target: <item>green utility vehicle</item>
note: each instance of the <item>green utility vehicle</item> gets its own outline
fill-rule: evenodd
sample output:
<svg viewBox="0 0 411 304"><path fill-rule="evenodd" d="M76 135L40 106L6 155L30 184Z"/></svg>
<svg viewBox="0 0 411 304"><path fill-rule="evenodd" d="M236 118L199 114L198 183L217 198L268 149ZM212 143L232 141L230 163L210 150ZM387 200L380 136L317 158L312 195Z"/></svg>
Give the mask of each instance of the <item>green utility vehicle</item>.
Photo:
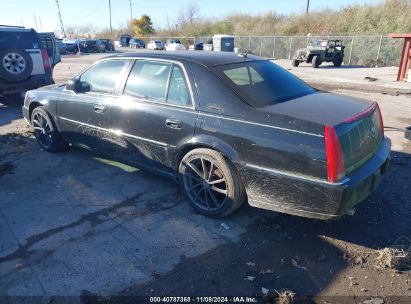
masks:
<svg viewBox="0 0 411 304"><path fill-rule="evenodd" d="M313 39L309 41L307 48L302 49L298 49L292 59L292 66L297 67L300 63L304 62L311 63L313 68L318 68L322 62L333 62L334 67L340 67L342 64L344 56L344 50L345 46L343 46L341 40L321 40Z"/></svg>

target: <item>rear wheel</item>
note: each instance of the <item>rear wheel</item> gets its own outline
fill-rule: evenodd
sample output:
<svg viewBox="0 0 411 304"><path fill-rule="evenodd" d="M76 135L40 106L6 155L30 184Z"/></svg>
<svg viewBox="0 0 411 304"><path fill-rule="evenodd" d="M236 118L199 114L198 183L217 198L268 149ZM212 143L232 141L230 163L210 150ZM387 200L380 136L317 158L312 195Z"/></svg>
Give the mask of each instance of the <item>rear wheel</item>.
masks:
<svg viewBox="0 0 411 304"><path fill-rule="evenodd" d="M36 139L40 146L45 150L49 152L57 152L68 148L68 144L61 136L55 125L55 124L48 112L41 106L34 109L31 115L31 124L33 128Z"/></svg>
<svg viewBox="0 0 411 304"><path fill-rule="evenodd" d="M200 213L209 216L218 216L222 217L231 213L241 206L246 197L245 190L240 177L236 169L233 164L216 151L209 149L199 148L191 151L186 154L182 160L179 167L179 178L181 187L191 206Z"/></svg>
<svg viewBox="0 0 411 304"><path fill-rule="evenodd" d="M312 61L312 67L314 68L318 68L321 63L320 57L318 56L313 56Z"/></svg>
<svg viewBox="0 0 411 304"><path fill-rule="evenodd" d="M342 65L343 61L343 57L339 54L338 54L334 56L333 61L333 65L336 67L340 67Z"/></svg>
<svg viewBox="0 0 411 304"><path fill-rule="evenodd" d="M294 67L298 67L300 62L296 59L293 59L292 62L292 66Z"/></svg>

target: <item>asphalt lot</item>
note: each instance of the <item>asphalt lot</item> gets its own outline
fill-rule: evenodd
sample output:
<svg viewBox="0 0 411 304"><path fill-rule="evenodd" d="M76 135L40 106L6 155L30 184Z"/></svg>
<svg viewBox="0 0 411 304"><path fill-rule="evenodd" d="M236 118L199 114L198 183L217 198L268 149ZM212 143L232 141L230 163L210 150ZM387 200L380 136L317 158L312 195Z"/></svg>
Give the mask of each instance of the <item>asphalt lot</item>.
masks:
<svg viewBox="0 0 411 304"><path fill-rule="evenodd" d="M397 88L393 82L390 86L374 83L375 90L364 89L357 83L350 86L335 79L329 87L333 92L379 101L385 119L386 133L393 141L392 164L381 185L374 194L356 208L356 213L331 222L316 221L242 206L239 211L225 219L212 219L196 214L184 200L174 182L132 167L96 157L78 148L59 154L51 154L40 150L20 114L21 100L18 96L0 100L0 296L44 296L35 300L47 304L52 296L76 296L69 301L86 302L86 295L99 295L104 303L112 294L120 298L112 298L112 303L123 303L131 295L179 296L194 295L262 295L262 287L275 291L290 290L298 296L313 296L334 303L338 301L359 302L374 297L384 298L385 303L407 303L411 294L411 271L380 268L377 263L378 249L402 244L411 246L411 143L404 138L400 129L411 124L411 96L406 91L411 84ZM67 80L104 54L65 56L54 72L56 82ZM314 77L301 67L300 72L290 70L315 85ZM342 69L342 78L350 77L349 69ZM317 84L322 88L327 88L327 83L320 79ZM378 69L368 69L367 73L382 72ZM53 303L64 300L53 298ZM334 68L331 73L339 74Z"/></svg>

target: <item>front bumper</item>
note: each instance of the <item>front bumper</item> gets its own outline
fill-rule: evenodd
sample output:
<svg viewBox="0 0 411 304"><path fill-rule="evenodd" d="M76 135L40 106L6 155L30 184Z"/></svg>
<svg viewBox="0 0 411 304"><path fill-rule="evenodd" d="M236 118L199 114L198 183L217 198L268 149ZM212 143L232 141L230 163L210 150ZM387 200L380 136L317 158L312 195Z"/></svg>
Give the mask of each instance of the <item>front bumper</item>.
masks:
<svg viewBox="0 0 411 304"><path fill-rule="evenodd" d="M51 75L35 75L33 76L32 76L26 80L18 82L12 82L4 81L0 80L0 94L4 94L3 95L16 93L24 91L38 88L44 86L52 84L53 82Z"/></svg>
<svg viewBox="0 0 411 304"><path fill-rule="evenodd" d="M282 172L250 165L240 166L240 172L246 188L250 205L261 208L306 217L321 219L331 219L343 215L354 206L364 200L376 189L388 167L391 143L388 138L384 138L379 148L372 158L354 172L353 172L340 182L336 183L331 183L324 180L299 175L291 173Z"/></svg>
<svg viewBox="0 0 411 304"><path fill-rule="evenodd" d="M28 125L29 124L30 126L30 120L29 109L24 105L22 106L22 110L23 116L24 118Z"/></svg>

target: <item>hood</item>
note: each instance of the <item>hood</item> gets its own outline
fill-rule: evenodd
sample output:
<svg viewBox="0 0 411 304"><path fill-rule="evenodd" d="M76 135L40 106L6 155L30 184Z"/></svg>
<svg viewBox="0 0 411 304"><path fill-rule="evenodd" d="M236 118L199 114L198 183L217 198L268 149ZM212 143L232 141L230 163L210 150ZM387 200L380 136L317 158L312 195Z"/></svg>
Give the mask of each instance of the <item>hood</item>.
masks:
<svg viewBox="0 0 411 304"><path fill-rule="evenodd" d="M297 49L297 52L307 52L308 50L308 48L300 48L302 49Z"/></svg>
<svg viewBox="0 0 411 304"><path fill-rule="evenodd" d="M355 98L323 92L318 92L298 98L274 105L258 109L268 114L278 114L287 116L299 120L310 122L315 124L335 126L341 123L345 119L349 118L367 109L371 104L371 102Z"/></svg>

